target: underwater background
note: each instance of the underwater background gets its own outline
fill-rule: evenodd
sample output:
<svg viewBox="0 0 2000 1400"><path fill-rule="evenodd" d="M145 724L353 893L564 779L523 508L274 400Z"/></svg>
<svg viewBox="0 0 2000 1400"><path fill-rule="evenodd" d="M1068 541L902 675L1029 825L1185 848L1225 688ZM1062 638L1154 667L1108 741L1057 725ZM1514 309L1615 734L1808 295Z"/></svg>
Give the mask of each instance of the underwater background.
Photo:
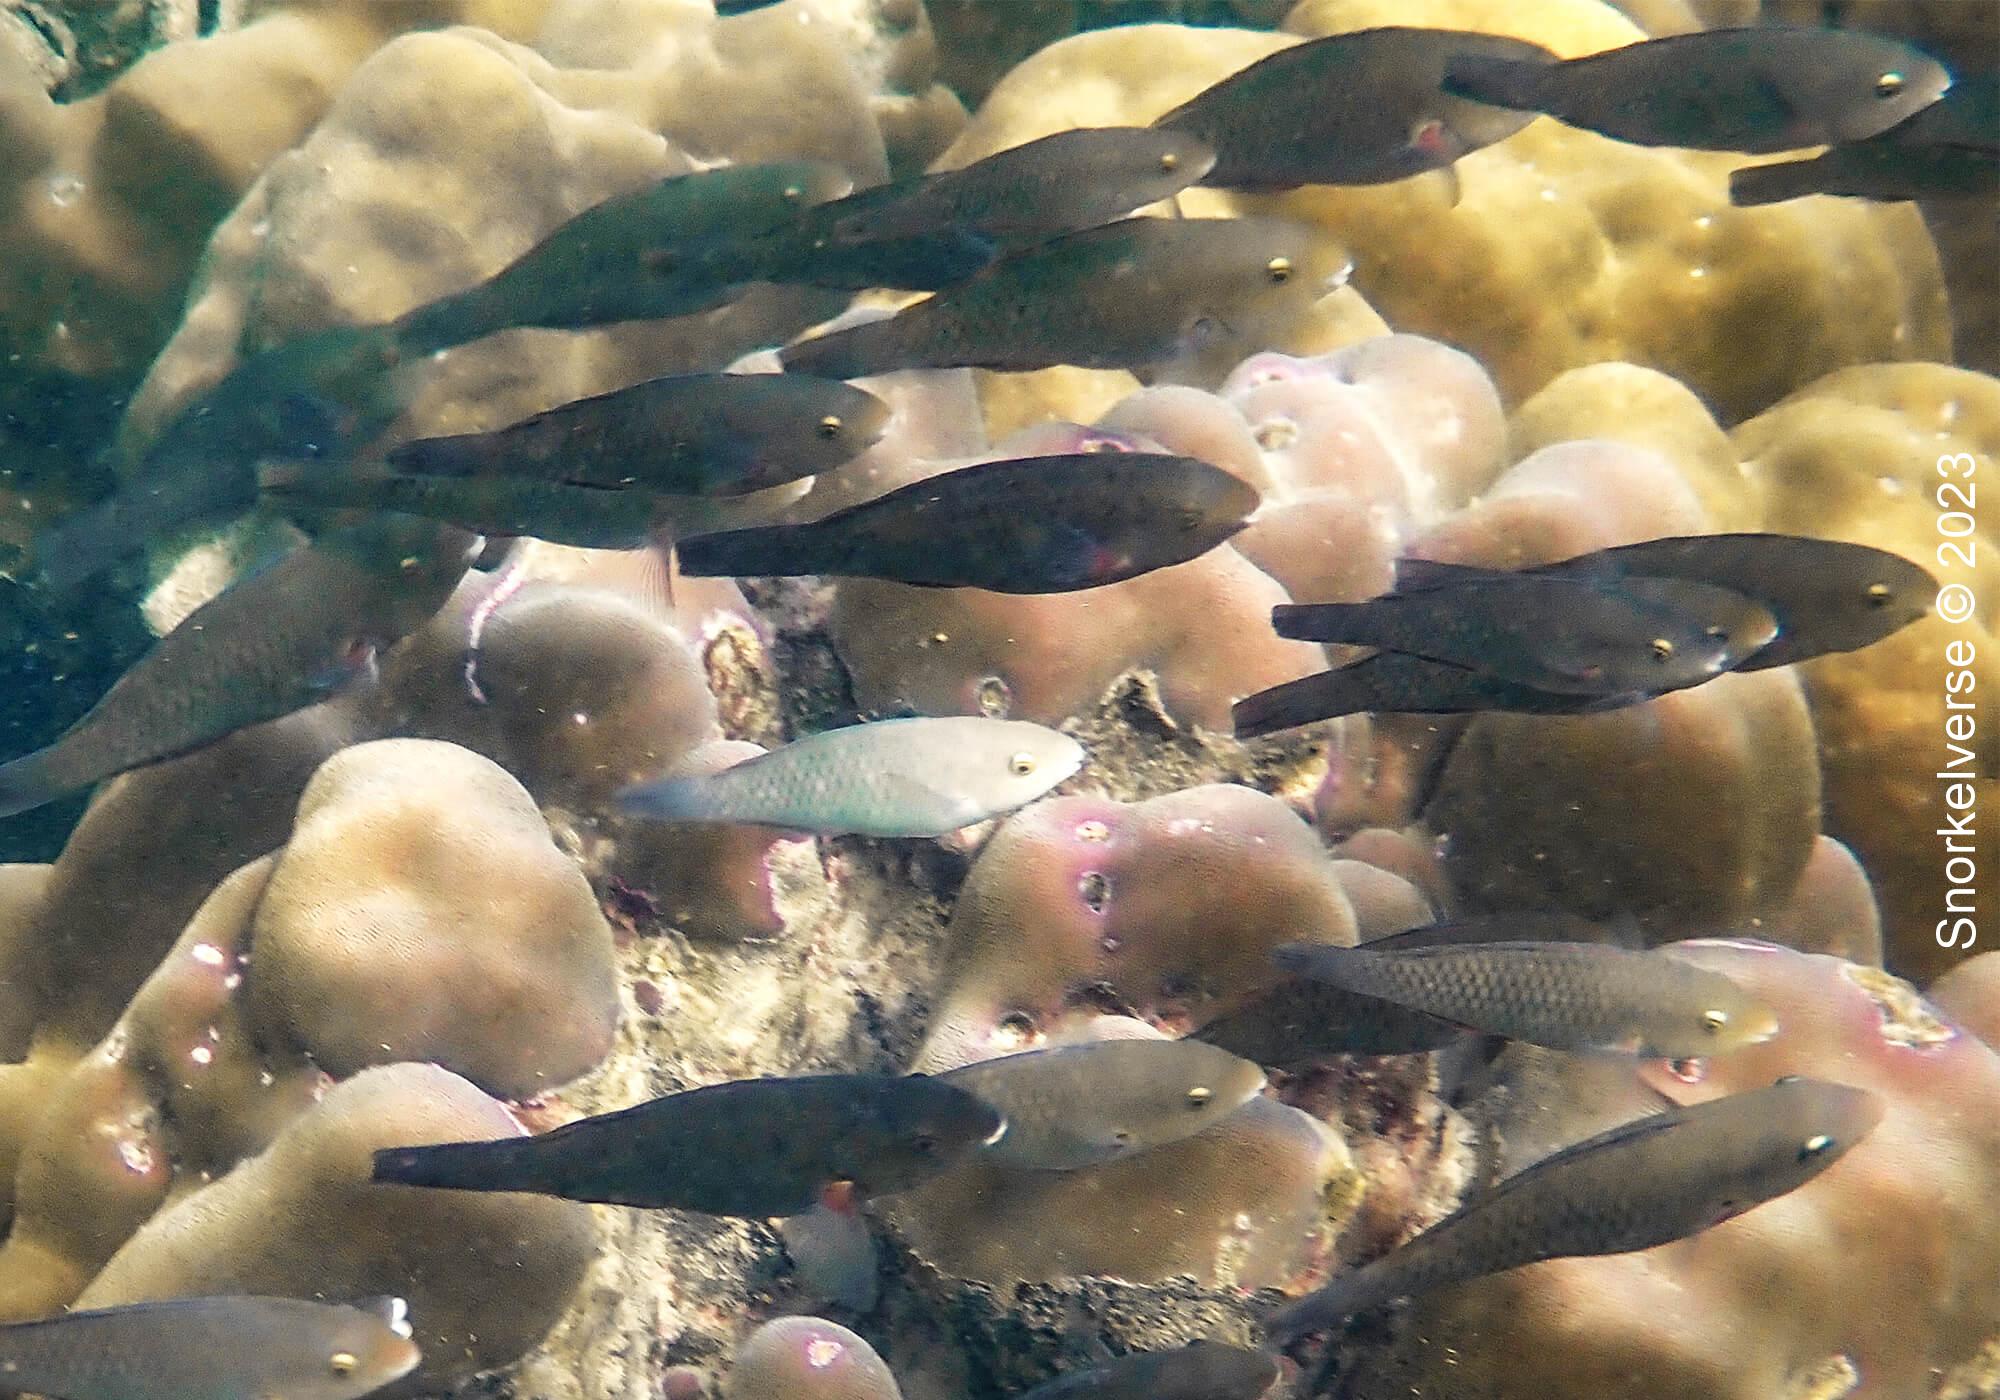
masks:
<svg viewBox="0 0 2000 1400"><path fill-rule="evenodd" d="M708 209L703 255L750 267L707 303L564 319L470 296L584 212L684 176L793 161L823 199L948 170L1075 128L1145 127L1241 69L1301 42L1394 24L1512 36L1566 59L1711 26L1822 25L1910 42L1963 80L2000 70L1998 0L782 0L184 0L0 1L0 758L42 751L211 599L251 598L159 713L245 717L39 791L0 820L0 1324L179 1296L402 1297L423 1359L382 1393L689 1400L999 1400L1121 1357L1205 1340L1260 1357L1240 1374L1142 1376L1041 1394L1467 1400L1989 1400L2000 1391L2000 959L1990 953L2000 800L1995 469L2000 460L2000 195L1731 203L1731 173L1780 156L1636 143L1539 116L1395 180L1189 187L1124 204L1179 223L1236 220L1224 242L1287 275L1144 365L1101 347L1142 296L1092 271L1027 279L1006 312L1044 368L895 347L850 375L882 408L837 464L606 519L593 488L470 534L284 499L278 456L318 471L507 426L662 376L811 368L809 339L871 325L958 278L775 274L757 262L776 216ZM537 1132L706 1085L813 1075L939 1076L1015 1052L1202 1033L1268 1073L1171 1139L1052 1168L988 1154L906 1188L764 1216L586 1203L604 1196L382 1186L377 1151ZM1605 712L1361 707L1255 738L1240 705L1363 654L1273 630L1274 607L1368 601L1409 584L1399 560L1518 570L1659 538L1726 533L1851 541L1929 571L1906 626L1795 665L1745 666ZM1881 1116L1820 1179L1669 1244L1487 1271L1277 1349L1273 1311L1389 1253L1499 1182L1617 1125L1715 1102L1796 1074L1869 1091ZM1106 452L1200 460L1257 493L1217 541L1078 591L937 586L909 571L669 567L669 542L816 521L973 463ZM1405 1054L1335 1037L1293 1054L1300 1012L1270 1012L1287 944L1345 948L1426 925L1483 920L1719 973L1775 1015L1775 1031L1726 1055L1548 1043L1443 1010ZM938 823L680 814L632 798L846 725L915 715L1029 722L1063 745L1002 754L1066 770ZM763 1112L661 1150L756 1175L816 1129L807 1110ZM227 669L295 628L335 628L330 659L273 700ZM814 809L852 775L952 773L965 751L883 744L804 778ZM505 293L542 308L610 278L587 248ZM1684 1150L1620 1175L1637 1210L1705 1162ZM755 403L739 428L746 473L772 460L784 405ZM1077 504L1032 482L997 508L1022 529ZM422 346L375 335L443 304L467 321ZM1093 1121L1086 1075L1034 1111ZM854 428L856 400L813 400L805 421ZM981 561L936 534L944 573Z"/></svg>

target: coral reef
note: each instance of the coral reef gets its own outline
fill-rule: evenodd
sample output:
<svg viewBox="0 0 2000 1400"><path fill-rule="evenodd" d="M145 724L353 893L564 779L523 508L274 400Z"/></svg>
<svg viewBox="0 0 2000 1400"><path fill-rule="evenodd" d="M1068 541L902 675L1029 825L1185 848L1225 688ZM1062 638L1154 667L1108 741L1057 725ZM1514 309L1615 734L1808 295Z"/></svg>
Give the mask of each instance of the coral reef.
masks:
<svg viewBox="0 0 2000 1400"><path fill-rule="evenodd" d="M836 1323L813 1317L792 1317L768 1322L751 1334L735 1357L726 1394L734 1400L902 1400L893 1373L863 1338Z"/></svg>

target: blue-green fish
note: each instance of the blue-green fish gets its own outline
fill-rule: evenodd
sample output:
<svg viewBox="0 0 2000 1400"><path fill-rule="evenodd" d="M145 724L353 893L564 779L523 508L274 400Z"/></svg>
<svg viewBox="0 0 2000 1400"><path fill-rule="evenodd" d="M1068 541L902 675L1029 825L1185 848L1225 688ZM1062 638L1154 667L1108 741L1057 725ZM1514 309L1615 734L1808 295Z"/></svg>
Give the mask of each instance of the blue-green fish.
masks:
<svg viewBox="0 0 2000 1400"><path fill-rule="evenodd" d="M1021 1395L1017 1400L1257 1400L1269 1390L1280 1372L1275 1358L1265 1352L1201 1339L1177 1350L1133 1353L1084 1371L1068 1374L1044 1383Z"/></svg>
<svg viewBox="0 0 2000 1400"><path fill-rule="evenodd" d="M1563 1150L1477 1196L1415 1239L1280 1311L1267 1326L1273 1342L1280 1345L1396 1299L1551 1258L1616 1254L1642 1250L1698 1233L1807 1183L1836 1162L1874 1127L1884 1111L1881 1101L1867 1092L1833 1083L1792 1077L1770 1086L1629 1122Z"/></svg>
<svg viewBox="0 0 2000 1400"><path fill-rule="evenodd" d="M975 717L890 719L824 731L712 774L664 779L628 786L617 795L619 808L632 815L660 821L748 823L816 833L898 837L937 837L1028 804L1078 772L1085 759L1083 748L1068 736L1035 724Z"/></svg>
<svg viewBox="0 0 2000 1400"><path fill-rule="evenodd" d="M581 1119L545 1133L486 1141L383 1149L374 1153L374 1181L468 1191L533 1192L584 1201L752 1218L795 1216L821 1204L839 1207L912 1188L949 1170L1005 1130L1000 1113L972 1095L930 1077L850 1074L743 1080L674 1094L617 1112Z"/></svg>
<svg viewBox="0 0 2000 1400"><path fill-rule="evenodd" d="M191 751L232 732L312 705L351 680L372 671L377 654L428 620L442 605L468 568L478 537L405 516L393 516L331 533L243 580L191 613L119 679L87 714L48 747L0 766L0 816L19 813L122 772Z"/></svg>
<svg viewBox="0 0 2000 1400"><path fill-rule="evenodd" d="M348 1305L263 1296L211 1296L181 1298L61 1314L46 1319L0 1326L0 1388L65 1400L356 1400L408 1375L421 1361L400 1299L384 1298Z"/></svg>
<svg viewBox="0 0 2000 1400"><path fill-rule="evenodd" d="M1850 29L1754 26L1716 29L1663 37L1552 64L1494 56L1466 55L1449 63L1443 85L1446 92L1503 107L1546 113L1568 124L1636 144L1761 153L1864 140L1895 125L1941 97L1952 77L1936 59L1898 41Z"/></svg>
<svg viewBox="0 0 2000 1400"><path fill-rule="evenodd" d="M1120 1039L1034 1050L973 1063L937 1076L993 1105L1007 1118L1007 1131L981 1154L991 1164L1038 1170L1072 1170L1125 1157L1198 1134L1260 1093L1266 1080L1258 1066L1209 1044L1188 1040Z"/></svg>
<svg viewBox="0 0 2000 1400"><path fill-rule="evenodd" d="M1273 960L1285 971L1328 983L1360 995L1383 999L1482 1032L1565 1050L1608 1051L1673 1058L1715 1055L1769 1039L1779 1029L1774 1011L1730 978L1662 952L1569 942L1519 941L1421 944L1399 940L1390 946L1343 947L1310 943L1286 944L1275 951Z"/></svg>
<svg viewBox="0 0 2000 1400"><path fill-rule="evenodd" d="M1219 156L1203 183L1224 188L1258 191L1287 189L1307 184L1364 185L1393 181L1448 167L1464 155L1504 139L1532 121L1535 116L1447 94L1439 87L1449 63L1466 55L1498 56L1533 65L1553 62L1555 55L1538 45L1501 35L1427 28L1383 27L1331 35L1283 49L1224 79L1158 120L1157 127L1198 135L1214 147Z"/></svg>

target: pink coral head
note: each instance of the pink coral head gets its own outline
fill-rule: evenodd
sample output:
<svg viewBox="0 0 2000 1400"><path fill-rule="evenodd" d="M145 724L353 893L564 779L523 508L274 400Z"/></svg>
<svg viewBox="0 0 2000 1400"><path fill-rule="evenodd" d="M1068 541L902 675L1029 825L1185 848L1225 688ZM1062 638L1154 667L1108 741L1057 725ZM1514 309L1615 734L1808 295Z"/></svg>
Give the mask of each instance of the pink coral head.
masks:
<svg viewBox="0 0 2000 1400"><path fill-rule="evenodd" d="M890 1370L864 1338L837 1324L815 1317L791 1317L768 1322L751 1335L739 1350L725 1391L730 1400L900 1400L900 1391Z"/></svg>

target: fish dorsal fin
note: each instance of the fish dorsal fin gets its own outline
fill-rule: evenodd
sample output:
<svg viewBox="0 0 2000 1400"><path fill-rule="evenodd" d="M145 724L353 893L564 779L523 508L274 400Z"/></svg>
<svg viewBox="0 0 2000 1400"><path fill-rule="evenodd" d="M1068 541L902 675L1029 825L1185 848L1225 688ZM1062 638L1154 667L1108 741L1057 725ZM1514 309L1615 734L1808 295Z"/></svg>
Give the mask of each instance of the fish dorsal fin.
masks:
<svg viewBox="0 0 2000 1400"><path fill-rule="evenodd" d="M1511 572L1478 566L1412 558L1403 558L1395 561L1395 591L1400 592L1415 591L1455 586L1490 578L1506 576Z"/></svg>
<svg viewBox="0 0 2000 1400"><path fill-rule="evenodd" d="M1479 1199L1487 1199L1515 1188L1581 1157L1617 1145L1640 1141L1677 1128L1688 1120L1688 1111L1677 1105L1627 1122L1570 1145L1542 1159L1526 1169L1499 1182Z"/></svg>

